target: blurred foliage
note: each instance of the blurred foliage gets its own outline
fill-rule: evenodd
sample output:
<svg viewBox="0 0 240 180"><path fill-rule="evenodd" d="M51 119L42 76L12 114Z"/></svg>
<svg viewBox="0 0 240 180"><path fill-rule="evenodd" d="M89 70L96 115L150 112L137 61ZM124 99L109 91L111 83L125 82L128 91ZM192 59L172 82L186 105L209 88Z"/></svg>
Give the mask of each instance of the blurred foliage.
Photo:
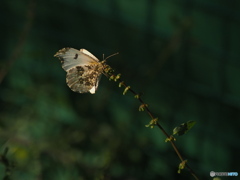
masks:
<svg viewBox="0 0 240 180"><path fill-rule="evenodd" d="M179 126L175 127L173 130L173 135L177 135L176 134L180 136L185 134L197 123L194 121L189 121L185 123L183 123Z"/></svg>
<svg viewBox="0 0 240 180"><path fill-rule="evenodd" d="M128 93L123 97L119 84L102 77L97 94L78 94L71 91L65 83L65 73L62 69L59 61L52 56L62 47L85 48L101 60L103 52L105 57L116 52L121 53L109 59L108 63L121 74L121 78L135 90L143 93L143 98L157 117L159 122L170 132L179 124L193 119L198 124L186 135L177 139L176 144L190 165L201 179L209 179L209 171L239 171L240 167L238 163L240 146L238 142L239 132L240 87L239 19L238 13L240 5L238 1L185 1L143 0L139 1L83 0L52 0L46 1L28 0L24 1L12 0L2 0L0 4L2 44L0 44L2 54L0 64L0 132L1 154L8 147L7 158L16 165L11 172L11 179L22 179L26 180L39 179L63 180L68 179L120 180L159 179L193 179L185 169L178 174L179 160L169 143L164 143L165 136L156 128L145 128L149 120L148 115L138 111L139 105L136 99ZM5 166L0 163L0 180L4 177Z"/></svg>

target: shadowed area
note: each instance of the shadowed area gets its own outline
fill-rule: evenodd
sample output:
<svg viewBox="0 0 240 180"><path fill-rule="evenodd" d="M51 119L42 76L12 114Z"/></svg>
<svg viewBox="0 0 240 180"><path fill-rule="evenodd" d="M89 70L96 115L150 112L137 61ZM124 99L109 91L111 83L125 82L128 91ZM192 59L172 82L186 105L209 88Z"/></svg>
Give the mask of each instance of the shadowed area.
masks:
<svg viewBox="0 0 240 180"><path fill-rule="evenodd" d="M101 1L97 0L53 0L43 1L29 0L25 1L11 0L2 0L0 8L1 22L0 101L0 152L1 156L0 169L0 179L8 178L29 180L35 179L64 180L74 179L117 180L194 179L186 168L177 174L180 161L169 142L165 143L166 136L156 127L152 129L144 127L151 121L146 112L139 112L139 102L129 91L123 96L124 88L114 81L109 81L103 74L95 94L86 93L82 94L73 92L66 83L66 74L59 59L53 56L62 48L71 47L79 50L83 48L89 51L101 61L110 55L119 52L117 56L107 59L107 64L113 68L116 74L121 73L121 79L137 93L142 93L142 98L167 132L171 135L174 128L189 121L196 121L195 126L185 135L176 137L176 144L183 157L201 179L211 179L210 172L240 172L239 158L240 96L240 38L239 34L240 26L239 1L175 0L168 1L160 0L140 0L136 1L108 0ZM76 73L82 74L79 68L75 68ZM76 60L80 58L78 53ZM219 177L224 179L229 177Z"/></svg>

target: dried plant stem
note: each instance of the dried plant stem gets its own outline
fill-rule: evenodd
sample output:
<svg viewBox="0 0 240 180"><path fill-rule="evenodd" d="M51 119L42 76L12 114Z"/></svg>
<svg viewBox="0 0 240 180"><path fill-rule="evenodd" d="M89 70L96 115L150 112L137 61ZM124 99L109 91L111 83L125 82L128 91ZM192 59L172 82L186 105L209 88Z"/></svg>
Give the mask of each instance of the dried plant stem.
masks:
<svg viewBox="0 0 240 180"><path fill-rule="evenodd" d="M105 70L104 75L107 77L113 80L120 82L120 83L124 88L125 86L125 90L130 91L139 101L141 105L143 105L145 110L149 116L150 116L151 120L157 119L150 110L147 105L143 100L138 93L137 93L129 86L123 81L121 80L120 75L114 75L113 72L114 72L112 68L109 66L107 64ZM163 133L169 140L174 150L181 161L181 163L184 163L185 160L183 158L177 147L174 142L174 138L171 138L171 137L160 124L159 122L155 121L155 123L154 123ZM190 172L193 177L197 180L199 179L196 174L190 166L186 163L185 166ZM124 94L126 93L124 90Z"/></svg>

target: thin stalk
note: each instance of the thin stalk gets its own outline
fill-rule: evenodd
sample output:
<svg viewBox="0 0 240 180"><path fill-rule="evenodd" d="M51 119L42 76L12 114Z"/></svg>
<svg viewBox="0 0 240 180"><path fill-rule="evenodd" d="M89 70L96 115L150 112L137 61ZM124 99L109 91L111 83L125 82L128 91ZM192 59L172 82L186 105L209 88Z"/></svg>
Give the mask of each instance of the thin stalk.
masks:
<svg viewBox="0 0 240 180"><path fill-rule="evenodd" d="M144 106L144 108L149 116L150 116L151 120L157 119L156 118L150 110L147 105L143 100L138 93L137 93L129 86L123 81L121 80L120 75L115 75L113 74L114 70L110 67L111 66L105 65L105 69L103 74L108 78L109 78L115 81L119 81L121 85L125 87L125 90L130 91L135 97L137 96L140 103L140 104ZM160 123L156 121L155 125L159 128L162 132L169 140L174 150L181 161L183 164L185 160L184 160L175 143L174 144L174 139L167 133ZM192 176L197 180L199 180L199 179L193 169L186 163L185 167L189 170Z"/></svg>

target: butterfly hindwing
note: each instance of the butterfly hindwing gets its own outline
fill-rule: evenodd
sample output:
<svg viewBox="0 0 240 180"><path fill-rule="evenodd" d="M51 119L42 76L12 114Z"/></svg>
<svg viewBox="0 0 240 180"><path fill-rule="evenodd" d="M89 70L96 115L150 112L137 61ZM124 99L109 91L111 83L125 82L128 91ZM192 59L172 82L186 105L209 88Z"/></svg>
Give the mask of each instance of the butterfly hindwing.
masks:
<svg viewBox="0 0 240 180"><path fill-rule="evenodd" d="M70 88L72 90L75 92L84 93L89 92L93 94L94 94L97 88L98 84L102 71L102 65L100 64L98 65L91 65L77 66L71 69L67 72L67 75L66 80L67 84Z"/></svg>

